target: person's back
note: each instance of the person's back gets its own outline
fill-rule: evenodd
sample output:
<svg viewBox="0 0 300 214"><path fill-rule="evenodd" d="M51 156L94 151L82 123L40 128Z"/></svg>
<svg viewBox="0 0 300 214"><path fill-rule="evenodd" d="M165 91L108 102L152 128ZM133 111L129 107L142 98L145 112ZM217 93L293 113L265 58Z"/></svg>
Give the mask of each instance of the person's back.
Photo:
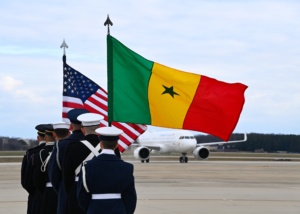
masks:
<svg viewBox="0 0 300 214"><path fill-rule="evenodd" d="M133 173L134 169L133 165L122 160L115 155L113 148L102 147L103 141L101 141L101 146L103 149L100 155L84 164L81 174L79 177L78 188L78 197L79 205L89 214L96 213L109 214L107 213L128 214L134 213L137 198L136 193ZM109 130L114 129L111 127L104 127L96 130ZM100 135L101 140L101 132L99 131ZM115 140L116 145L117 145L117 141Z"/></svg>
<svg viewBox="0 0 300 214"><path fill-rule="evenodd" d="M104 118L102 115L91 113L85 113L78 116L77 119L82 122L82 130L85 135L84 140L77 142L70 142L65 149L65 153L64 157L62 170L63 178L63 183L67 197L67 205L68 213L73 214L81 214L86 213L78 206L77 195L77 187L78 175L80 171L82 163L83 162L94 157L99 154L100 147L99 144L99 140L96 132L94 131L100 126L100 121Z"/></svg>
<svg viewBox="0 0 300 214"><path fill-rule="evenodd" d="M47 145L48 141L44 148L38 153L34 155L35 166L34 173L34 184L37 189L41 192L41 208L40 213L47 214L49 214L56 213L57 205L57 195L54 190L48 176L45 164L46 164L47 160L53 149L53 144L52 143Z"/></svg>
<svg viewBox="0 0 300 214"><path fill-rule="evenodd" d="M69 143L66 149L65 156L63 164L63 183L68 199L67 204L68 202L68 213L73 214L82 214L85 212L78 206L77 195L77 186L78 176L76 172L77 167L80 167L83 161L88 157L91 152L83 143L79 141L80 142L73 142ZM95 148L98 143L96 135L89 135L84 138L84 139L89 141ZM78 173L80 172L79 170Z"/></svg>
<svg viewBox="0 0 300 214"><path fill-rule="evenodd" d="M35 188L33 179L34 167L32 162L32 158L35 154L40 152L40 151L45 145L44 136L45 138L44 125L46 124L40 124L35 127L35 128L38 132L37 133L37 139L39 143L39 145L27 150L22 161L21 174L21 184L24 189L29 193L28 198L27 214L31 213L30 214L40 213L41 201L41 193Z"/></svg>
<svg viewBox="0 0 300 214"><path fill-rule="evenodd" d="M41 201L42 199L40 211L39 213L48 214L56 214L57 206L57 195L54 190L48 176L47 169L47 165L53 149L55 139L53 135L53 128L52 124L47 124L49 125L45 125L45 136L46 144L43 148L39 153L34 154L33 158L34 166L34 171L33 175L34 179L34 185L41 193Z"/></svg>
<svg viewBox="0 0 300 214"><path fill-rule="evenodd" d="M86 194L86 190L79 187L78 193L79 197L87 197L87 195L91 195L92 199L87 207L86 203L84 206L87 213L97 213L97 210L103 213L116 213L120 214L125 213L133 213L132 207L135 207L135 201L123 201L128 199L128 196L136 195L134 184L133 169L134 171L133 165L125 162L114 155L105 154L101 154L96 158L90 161L85 164L85 175L89 194ZM105 200L100 200L103 196ZM94 170L96 169L102 169L100 170ZM120 197L115 199L114 197Z"/></svg>
<svg viewBox="0 0 300 214"><path fill-rule="evenodd" d="M59 122L53 125L54 130L53 134L56 140L56 142L52 151L47 167L47 171L49 179L58 198L57 205L57 214L63 214L67 212L66 207L66 202L67 200L65 192L60 190L64 190L61 181L62 177L61 172L61 160L59 159L60 153L64 153L64 145L67 144L68 140L66 140L70 137L69 133L70 125L71 124L63 122Z"/></svg>

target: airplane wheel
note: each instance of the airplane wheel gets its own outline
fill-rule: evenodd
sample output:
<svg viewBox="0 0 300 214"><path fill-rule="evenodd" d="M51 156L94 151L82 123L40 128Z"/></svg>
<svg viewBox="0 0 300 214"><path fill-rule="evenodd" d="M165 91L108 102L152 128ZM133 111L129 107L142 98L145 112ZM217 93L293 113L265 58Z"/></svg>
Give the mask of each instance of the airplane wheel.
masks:
<svg viewBox="0 0 300 214"><path fill-rule="evenodd" d="M149 163L150 159L146 159L146 163Z"/></svg>
<svg viewBox="0 0 300 214"><path fill-rule="evenodd" d="M141 160L141 163L144 163L144 160Z"/></svg>
<svg viewBox="0 0 300 214"><path fill-rule="evenodd" d="M184 160L185 163L188 163L188 157L185 157Z"/></svg>
<svg viewBox="0 0 300 214"><path fill-rule="evenodd" d="M180 163L184 163L184 161L183 157L180 157L179 160Z"/></svg>

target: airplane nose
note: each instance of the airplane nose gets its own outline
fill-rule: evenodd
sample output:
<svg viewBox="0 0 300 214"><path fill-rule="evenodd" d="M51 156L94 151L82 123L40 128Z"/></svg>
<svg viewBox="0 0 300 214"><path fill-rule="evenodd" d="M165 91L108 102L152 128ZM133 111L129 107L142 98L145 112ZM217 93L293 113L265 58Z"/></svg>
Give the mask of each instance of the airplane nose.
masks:
<svg viewBox="0 0 300 214"><path fill-rule="evenodd" d="M188 151L189 150L193 150L196 146L196 142L189 140L185 140L185 141L180 143L180 147L182 151L184 150Z"/></svg>

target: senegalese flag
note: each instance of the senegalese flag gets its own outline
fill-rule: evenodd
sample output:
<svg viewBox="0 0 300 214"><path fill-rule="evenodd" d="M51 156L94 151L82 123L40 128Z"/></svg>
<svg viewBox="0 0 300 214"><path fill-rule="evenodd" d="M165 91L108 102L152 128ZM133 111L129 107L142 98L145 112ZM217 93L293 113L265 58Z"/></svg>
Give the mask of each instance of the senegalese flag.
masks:
<svg viewBox="0 0 300 214"><path fill-rule="evenodd" d="M247 88L245 84L237 83L231 84L201 75L186 72L174 69L146 59L128 48L112 36L107 35L108 73L108 117L110 122L114 121L145 124L162 127L193 130L211 134L227 141L235 128L240 116L245 101L244 97L244 93Z"/></svg>

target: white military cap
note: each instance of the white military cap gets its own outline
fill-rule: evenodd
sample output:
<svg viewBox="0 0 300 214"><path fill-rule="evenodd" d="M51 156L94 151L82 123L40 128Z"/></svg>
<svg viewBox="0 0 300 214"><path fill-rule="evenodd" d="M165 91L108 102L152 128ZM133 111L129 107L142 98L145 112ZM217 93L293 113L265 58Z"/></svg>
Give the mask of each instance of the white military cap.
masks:
<svg viewBox="0 0 300 214"><path fill-rule="evenodd" d="M70 124L65 122L60 122L52 124L53 126L54 131L56 129L69 129L70 128Z"/></svg>
<svg viewBox="0 0 300 214"><path fill-rule="evenodd" d="M103 118L105 117L99 114L93 113L85 113L80 115L77 117L77 121L78 120L82 122L82 126L90 126L99 125L101 120L105 119Z"/></svg>
<svg viewBox="0 0 300 214"><path fill-rule="evenodd" d="M94 131L100 135L99 138L101 140L110 140L112 141L120 139L119 138L119 134L120 136L123 132L124 131L115 127L102 127L97 129Z"/></svg>

